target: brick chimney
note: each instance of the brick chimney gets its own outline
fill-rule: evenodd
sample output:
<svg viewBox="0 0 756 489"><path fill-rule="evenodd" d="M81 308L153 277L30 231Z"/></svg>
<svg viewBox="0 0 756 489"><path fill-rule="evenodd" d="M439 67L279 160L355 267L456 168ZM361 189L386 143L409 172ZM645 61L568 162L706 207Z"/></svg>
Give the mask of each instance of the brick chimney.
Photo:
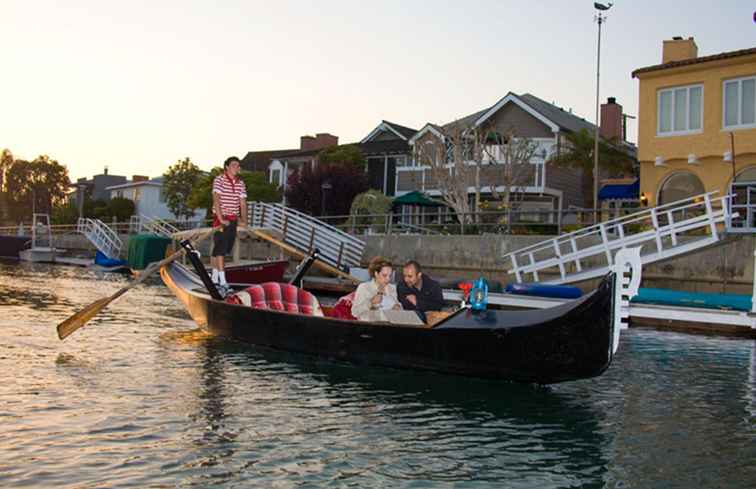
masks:
<svg viewBox="0 0 756 489"><path fill-rule="evenodd" d="M683 39L681 36L677 36L670 40L664 40L663 43L662 63L666 63L691 59L698 57L698 48L692 36L687 39Z"/></svg>
<svg viewBox="0 0 756 489"><path fill-rule="evenodd" d="M607 140L620 142L624 140L622 114L622 106L616 103L616 97L609 97L606 103L602 104L600 110L600 121L599 132L601 137Z"/></svg>
<svg viewBox="0 0 756 489"><path fill-rule="evenodd" d="M140 175L133 175L132 178L132 182L134 183L138 182L147 181L149 180L149 177Z"/></svg>
<svg viewBox="0 0 756 489"><path fill-rule="evenodd" d="M305 135L300 137L300 150L305 151L309 150L316 149L316 138L309 135Z"/></svg>
<svg viewBox="0 0 756 489"><path fill-rule="evenodd" d="M304 151L311 150L316 150L339 144L338 143L338 137L327 133L319 133L314 136L306 135L300 137L300 150Z"/></svg>
<svg viewBox="0 0 756 489"><path fill-rule="evenodd" d="M316 148L319 149L328 147L338 145L338 137L327 133L317 133L316 136Z"/></svg>

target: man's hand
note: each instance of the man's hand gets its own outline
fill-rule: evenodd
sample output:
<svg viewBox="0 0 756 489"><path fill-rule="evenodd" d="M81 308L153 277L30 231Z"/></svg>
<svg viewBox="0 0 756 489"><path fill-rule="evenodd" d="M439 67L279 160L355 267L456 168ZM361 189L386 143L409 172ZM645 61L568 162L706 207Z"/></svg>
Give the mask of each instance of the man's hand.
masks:
<svg viewBox="0 0 756 489"><path fill-rule="evenodd" d="M417 299L415 295L410 295L406 296L407 301L414 305L415 306L417 306Z"/></svg>

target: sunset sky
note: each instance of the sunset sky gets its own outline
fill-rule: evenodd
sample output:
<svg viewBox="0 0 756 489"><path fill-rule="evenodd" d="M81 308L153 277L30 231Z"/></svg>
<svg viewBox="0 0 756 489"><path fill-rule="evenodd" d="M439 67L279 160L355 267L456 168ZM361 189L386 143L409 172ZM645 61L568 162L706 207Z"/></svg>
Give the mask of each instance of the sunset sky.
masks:
<svg viewBox="0 0 756 489"><path fill-rule="evenodd" d="M33 1L0 0L0 148L9 148L16 157L30 159L45 153L67 166L73 179L100 173L106 164L111 174L158 176L178 159L188 156L206 171L232 153L242 157L247 151L298 147L300 135L328 132L339 136L341 143L359 141L383 119L417 128L429 121L443 123L491 105L509 92L533 94L593 121L595 112L596 26L592 1L438 1L392 0L375 2L333 1ZM676 35L695 38L701 56L756 46L753 0L687 1L617 0L602 31L601 100L614 95L628 114L637 115L637 80L630 79L631 70L661 62L661 41ZM632 124L629 135L634 141L637 128Z"/></svg>

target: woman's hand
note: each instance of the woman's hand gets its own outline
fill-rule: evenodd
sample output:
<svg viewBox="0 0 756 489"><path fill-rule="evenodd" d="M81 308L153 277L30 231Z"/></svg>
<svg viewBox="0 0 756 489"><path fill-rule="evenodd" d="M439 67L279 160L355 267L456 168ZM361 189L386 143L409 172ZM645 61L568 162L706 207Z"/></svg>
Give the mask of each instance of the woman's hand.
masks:
<svg viewBox="0 0 756 489"><path fill-rule="evenodd" d="M382 301L382 298L383 294L380 290L376 295L375 294L371 300L371 304L375 306L379 305Z"/></svg>

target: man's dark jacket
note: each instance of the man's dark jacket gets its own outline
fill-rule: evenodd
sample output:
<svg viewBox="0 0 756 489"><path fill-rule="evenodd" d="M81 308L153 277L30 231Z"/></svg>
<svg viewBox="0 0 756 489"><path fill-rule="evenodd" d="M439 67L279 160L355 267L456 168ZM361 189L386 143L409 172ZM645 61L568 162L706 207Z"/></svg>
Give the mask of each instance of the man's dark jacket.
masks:
<svg viewBox="0 0 756 489"><path fill-rule="evenodd" d="M397 292L398 298L405 310L418 310L422 312L431 311L440 311L444 305L443 293L440 284L425 274L422 274L422 289L419 290L415 288L407 286L403 279L398 281L397 288ZM417 299L417 307L407 300L407 295L415 295Z"/></svg>

